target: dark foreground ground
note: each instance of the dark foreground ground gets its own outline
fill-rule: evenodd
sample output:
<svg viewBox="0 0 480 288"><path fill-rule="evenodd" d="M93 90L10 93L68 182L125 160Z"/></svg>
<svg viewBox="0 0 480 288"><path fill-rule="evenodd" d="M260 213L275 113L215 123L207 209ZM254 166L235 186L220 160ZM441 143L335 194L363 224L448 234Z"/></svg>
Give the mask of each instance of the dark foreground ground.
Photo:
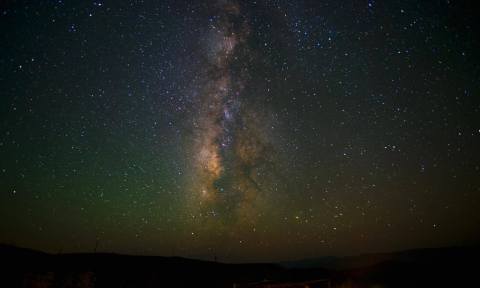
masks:
<svg viewBox="0 0 480 288"><path fill-rule="evenodd" d="M70 254L54 255L31 250L0 245L0 259L2 263L0 287L34 287L38 288L95 287L122 287L126 288L163 287L340 287L480 287L480 251L479 247L426 249L384 254L373 254L343 258L329 257L274 264L227 264L174 257L132 256L99 253L95 254Z"/></svg>

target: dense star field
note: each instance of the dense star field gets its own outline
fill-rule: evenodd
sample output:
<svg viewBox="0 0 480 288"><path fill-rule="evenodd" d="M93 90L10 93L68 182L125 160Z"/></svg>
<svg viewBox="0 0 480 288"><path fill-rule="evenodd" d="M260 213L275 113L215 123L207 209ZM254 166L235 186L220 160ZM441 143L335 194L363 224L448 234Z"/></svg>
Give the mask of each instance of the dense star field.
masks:
<svg viewBox="0 0 480 288"><path fill-rule="evenodd" d="M190 257L228 261L274 261L326 255L345 255L426 247L475 244L480 240L480 42L477 9L467 1L292 1L288 0L122 1L58 1L1 1L0 10L0 242L52 252L107 252Z"/></svg>

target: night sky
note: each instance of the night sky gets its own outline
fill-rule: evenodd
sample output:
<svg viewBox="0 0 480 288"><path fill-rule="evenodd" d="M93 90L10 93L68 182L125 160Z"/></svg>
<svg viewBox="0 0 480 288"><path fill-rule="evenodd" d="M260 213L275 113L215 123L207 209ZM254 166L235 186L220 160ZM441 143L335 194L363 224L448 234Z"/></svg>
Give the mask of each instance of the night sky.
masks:
<svg viewBox="0 0 480 288"><path fill-rule="evenodd" d="M476 244L480 239L480 26L477 21L479 10L467 1L345 1L241 0L178 1L0 1L0 242L52 252L89 252L96 251L149 255L180 256L225 261L276 261L328 255L349 255L417 248Z"/></svg>

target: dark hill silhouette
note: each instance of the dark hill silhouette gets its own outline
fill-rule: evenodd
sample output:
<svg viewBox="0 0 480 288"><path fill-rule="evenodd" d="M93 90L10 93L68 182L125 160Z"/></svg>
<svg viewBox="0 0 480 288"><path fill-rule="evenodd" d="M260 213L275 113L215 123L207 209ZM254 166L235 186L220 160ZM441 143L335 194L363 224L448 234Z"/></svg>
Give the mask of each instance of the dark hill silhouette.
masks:
<svg viewBox="0 0 480 288"><path fill-rule="evenodd" d="M171 285L177 287L189 287L193 286L212 287L232 287L235 282L237 285L267 280L284 281L299 281L320 275L326 277L328 273L323 269L288 269L276 264L261 263L243 264L230 264L175 257L145 256L135 256L105 253L53 254L38 252L32 250L2 245L0 249L0 257L4 263L10 263L2 272L3 283L9 282L8 287L163 287ZM73 282L82 283L83 286L67 286ZM74 273L70 271L85 271Z"/></svg>
<svg viewBox="0 0 480 288"><path fill-rule="evenodd" d="M235 287L320 287L373 287L430 287L458 287L478 282L475 278L479 268L478 260L480 255L478 248L456 248L422 249L392 253L372 254L349 257L327 257L275 264L264 263L242 264L230 264L174 257L146 256L134 256L104 253L52 254L0 244L0 258L5 266L1 271L0 287L138 287Z"/></svg>

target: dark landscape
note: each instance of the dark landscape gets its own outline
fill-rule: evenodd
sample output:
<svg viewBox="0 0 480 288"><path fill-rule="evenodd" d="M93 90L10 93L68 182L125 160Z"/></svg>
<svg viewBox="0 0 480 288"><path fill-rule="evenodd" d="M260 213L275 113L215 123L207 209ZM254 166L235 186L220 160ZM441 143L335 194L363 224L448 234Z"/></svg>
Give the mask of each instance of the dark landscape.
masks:
<svg viewBox="0 0 480 288"><path fill-rule="evenodd" d="M348 257L328 257L281 263L263 263L231 264L189 259L178 257L136 256L102 253L80 254L50 254L32 250L3 245L0 248L0 256L5 266L2 270L2 287L56 287L60 288L75 287L138 287L319 287L473 287L478 281L480 249L476 247L462 248L458 247L429 249L420 249L391 253L371 254Z"/></svg>

